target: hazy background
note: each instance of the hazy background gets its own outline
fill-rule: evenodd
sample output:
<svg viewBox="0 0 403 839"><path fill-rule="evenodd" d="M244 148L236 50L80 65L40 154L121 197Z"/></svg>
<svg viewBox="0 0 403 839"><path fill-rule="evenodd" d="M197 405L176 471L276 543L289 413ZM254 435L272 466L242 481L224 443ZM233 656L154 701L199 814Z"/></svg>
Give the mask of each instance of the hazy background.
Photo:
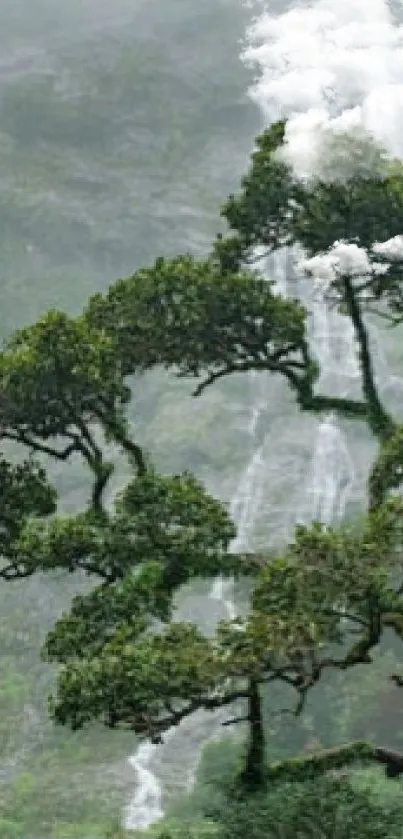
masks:
<svg viewBox="0 0 403 839"><path fill-rule="evenodd" d="M187 250L204 252L218 227L218 206L236 185L261 118L246 96L250 78L239 60L239 42L251 13L234 0L26 0L0 0L0 258L1 296L0 334L4 337L16 327L34 320L44 309L54 306L77 312L90 293L162 255ZM125 758L133 749L133 738L100 731L74 737L46 722L46 697L52 673L39 662L39 651L47 626L66 604L79 582L62 577L0 587L0 639L1 661L0 694L0 835L3 839L105 835L101 826L118 817L136 779ZM188 424L182 410L179 426L168 412L177 410L178 389L157 377L140 385L132 416L139 426L150 430L148 446L160 428L159 455L167 469L202 463L210 426L216 425L220 409L216 397L206 400L212 417L198 406L198 423L206 427L186 432L191 439L181 440ZM75 463L63 472L53 470L69 510L83 501L85 485L82 469ZM208 446L215 459L227 464L227 452L217 453L218 442ZM182 452L175 458L175 433L181 441ZM221 429L222 447L227 436Z"/></svg>
<svg viewBox="0 0 403 839"><path fill-rule="evenodd" d="M188 250L204 254L220 224L218 208L246 168L254 137L262 127L260 112L246 94L253 78L239 59L243 37L254 10L235 0L0 0L0 274L2 287L0 337L5 337L16 327L33 321L44 309L54 306L77 313L90 294L160 256ZM46 629L67 604L81 580L61 575L0 587L0 768L0 839L104 839L108 823L118 820L136 780L126 758L136 747L132 736L95 729L75 735L53 728L46 718L46 699L53 673L39 661L39 652ZM306 502L318 425L314 418L300 415L284 382L262 377L254 382L241 377L218 386L197 402L190 398L191 385L157 373L135 383L130 415L134 433L164 471L194 469L213 490L229 501L256 449L262 447L253 538L255 546L281 541L294 517ZM347 513L352 513L360 506L371 444L363 427L345 424L354 457L355 483ZM52 474L62 492L64 510L75 510L85 500L87 485L80 463L61 468L52 465ZM346 734L346 705L342 696L333 716L341 722L336 737ZM251 402L260 405L260 420L253 439L249 432ZM287 748L301 742L286 730ZM120 464L115 482L123 480L126 468ZM400 347L392 346L396 362L401 366ZM356 701L356 717L361 713L359 694ZM323 731L330 721L323 710ZM286 5L275 2L273 12Z"/></svg>

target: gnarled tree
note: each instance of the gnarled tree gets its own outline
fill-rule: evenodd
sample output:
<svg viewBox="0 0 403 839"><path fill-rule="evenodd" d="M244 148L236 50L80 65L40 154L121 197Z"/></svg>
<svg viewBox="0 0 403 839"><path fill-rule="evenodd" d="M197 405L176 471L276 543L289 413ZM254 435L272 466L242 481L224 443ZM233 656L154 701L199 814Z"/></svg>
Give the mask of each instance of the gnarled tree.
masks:
<svg viewBox="0 0 403 839"><path fill-rule="evenodd" d="M83 316L74 322L52 314L30 330L18 334L4 354L1 387L4 435L49 452L48 440L55 436L66 439L68 449L80 451L96 475L93 509L74 520L26 529L20 542L20 554L28 568L34 556L38 567L83 568L101 578L101 583L90 595L78 598L47 639L47 655L63 663L52 708L56 719L77 728L94 718L112 727L124 726L155 739L199 708L213 709L245 699L250 737L244 780L255 785L265 779L261 686L280 680L296 690L296 712L301 711L307 694L329 668L346 669L369 661L386 628L402 637L401 503L387 496L400 485L401 436L396 418L390 416L378 393L366 322L368 308L396 320L400 315L400 261L389 257L403 230L403 177L399 169L376 172L375 178L354 174L337 183L326 177L308 184L297 180L281 152L286 124L277 123L261 136L239 196L231 196L224 209L231 235L217 241L210 257L200 262L188 256L158 261L92 299ZM180 483L181 513L166 501L175 485L144 472L140 453L133 450L139 473L111 515L102 510L99 499L108 470L92 433L92 423L98 423L130 452L122 410L128 398L125 377L158 366L174 369L179 375L199 378L196 394L221 377L251 370L267 370L285 377L303 410L336 412L366 421L381 443L381 452L370 477L371 508L358 533L316 526L298 529L295 540L278 560L245 563L227 552L233 530L222 513L188 482ZM350 318L355 334L362 386L361 399L317 393L318 363L310 349L305 310L298 301L285 300L256 269L256 257L294 243L305 248L304 270L327 269L325 295ZM210 639L193 626L172 621L172 593L191 577L247 571L257 576L248 617L221 625ZM41 420L41 408L49 399L49 410ZM361 263L350 261L359 252ZM34 396L30 414L30 386Z"/></svg>

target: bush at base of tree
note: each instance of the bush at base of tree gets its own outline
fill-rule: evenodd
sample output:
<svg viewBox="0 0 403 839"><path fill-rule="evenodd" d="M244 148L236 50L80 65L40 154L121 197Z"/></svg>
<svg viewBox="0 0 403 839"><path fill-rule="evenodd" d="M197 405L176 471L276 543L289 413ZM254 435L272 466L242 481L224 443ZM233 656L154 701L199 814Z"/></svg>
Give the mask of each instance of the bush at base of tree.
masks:
<svg viewBox="0 0 403 839"><path fill-rule="evenodd" d="M372 791L355 789L347 779L322 778L299 784L286 783L276 786L266 794L261 794L227 808L223 814L219 835L220 839L240 839L247 835L251 839L397 839L402 836L403 805L384 805L374 799Z"/></svg>
<svg viewBox="0 0 403 839"><path fill-rule="evenodd" d="M227 797L214 813L209 812L204 820L199 818L183 824L169 822L156 834L155 827L152 832L160 839L205 839L209 836L219 839L262 839L401 839L403 832L403 806L397 794L391 799L385 795L374 795L373 786L356 784L347 777L332 777L328 776L301 783L276 783L266 791L237 800Z"/></svg>

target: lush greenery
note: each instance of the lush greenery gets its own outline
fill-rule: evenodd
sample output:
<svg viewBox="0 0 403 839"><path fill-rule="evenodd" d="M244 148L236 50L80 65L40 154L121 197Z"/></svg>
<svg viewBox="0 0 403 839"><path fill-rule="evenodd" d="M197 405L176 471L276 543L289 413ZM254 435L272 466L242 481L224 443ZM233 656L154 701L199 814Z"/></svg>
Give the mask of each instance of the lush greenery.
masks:
<svg viewBox="0 0 403 839"><path fill-rule="evenodd" d="M52 310L32 326L18 331L5 343L0 358L0 436L27 449L30 459L14 465L2 459L4 497L1 505L2 559L0 574L6 582L48 573L80 572L90 579L50 629L44 647L45 658L61 665L49 710L56 721L77 730L96 722L161 741L165 732L201 708L212 710L241 703L245 709L233 719L248 725L248 748L239 776L241 790L261 796L234 804L227 819L221 819L223 838L246 823L252 805L262 825L267 812L282 813L287 788L266 795L268 778L264 705L273 690L284 686L294 698L287 711L301 716L311 693L335 671L343 673L373 662L380 644L394 635L389 677L399 686L398 649L403 634L402 539L402 500L397 493L403 478L403 427L379 395L368 331L369 312L399 326L403 306L401 281L403 209L403 172L396 164L391 167L369 137L361 141L377 163L371 171L354 170L336 181L325 172L309 185L298 182L281 155L285 127L283 122L271 126L260 138L239 195L230 197L222 211L229 228L228 236L219 236L205 260L187 254L159 260L92 298L77 318ZM292 542L276 557L270 544L258 555L230 551L235 530L227 511L192 474L159 475L128 422L127 407L139 381L162 367L195 382L196 397L222 379L247 372L270 373L284 379L302 412L321 414L329 411L367 425L379 447L368 478L368 509L361 519L337 529L316 523L297 529ZM304 271L329 270L320 294L352 321L361 375L361 396L351 397L318 391L320 368L309 340L308 315L300 302L283 298L259 270L260 256L294 243L305 249ZM174 608L182 586L219 575L237 578L252 590L247 607L234 621L223 621L206 635L196 623L178 621ZM349 818L356 832L365 809L393 835L398 811L382 812L346 780L336 789L325 775L333 765L325 761L319 765L328 810L321 812L314 786L296 792L284 826L291 836L301 821L301 796L307 798L311 824ZM81 457L90 478L88 505L74 515L63 515L43 469L31 458L46 456L60 463ZM403 758L374 744L356 745L353 758L385 763L388 776L400 774ZM127 481L117 494L112 489L117 449L127 457ZM350 762L350 752L337 751L338 768ZM354 139L342 136L338 142L354 145Z"/></svg>
<svg viewBox="0 0 403 839"><path fill-rule="evenodd" d="M364 755L369 747L361 746L362 758L355 758L355 773L350 773L347 765L338 769L336 754L326 756L330 765L334 761L333 768L328 765L327 774L323 774L323 766L299 779L288 776L277 780L273 778L267 788L241 796L233 787L233 779L242 756L238 744L227 740L207 747L202 759L195 788L191 795L172 808L163 823L148 830L151 837L193 837L215 837L244 835L246 831L258 839L268 836L274 839L294 839L295 835L310 839L319 836L333 838L378 836L400 839L402 832L402 815L400 786L387 781L379 770L366 767ZM349 747L344 749L343 759L348 758ZM313 763L311 758L305 760L306 764Z"/></svg>

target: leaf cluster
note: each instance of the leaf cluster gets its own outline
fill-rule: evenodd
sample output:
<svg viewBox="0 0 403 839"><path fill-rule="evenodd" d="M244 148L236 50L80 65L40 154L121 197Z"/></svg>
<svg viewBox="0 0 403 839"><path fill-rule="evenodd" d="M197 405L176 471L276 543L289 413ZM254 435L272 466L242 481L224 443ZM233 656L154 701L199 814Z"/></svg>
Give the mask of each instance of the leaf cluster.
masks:
<svg viewBox="0 0 403 839"><path fill-rule="evenodd" d="M104 333L91 329L83 318L72 319L60 312L50 311L32 326L16 332L7 343L0 357L0 401L2 433L35 435L44 440L50 437L69 436L80 433L80 423L94 422L108 410L118 409L128 401L130 393L124 383L112 340Z"/></svg>
<svg viewBox="0 0 403 839"><path fill-rule="evenodd" d="M43 517L48 516L56 510L56 492L48 482L45 470L32 459L13 465L0 455L0 551L1 555L0 576L6 579L12 579L21 569L21 559L19 547L19 540L31 517Z"/></svg>
<svg viewBox="0 0 403 839"><path fill-rule="evenodd" d="M253 366L274 368L289 359L294 360L305 345L305 311L299 303L286 300L274 292L270 282L246 271L223 275L213 258L199 262L187 254L171 260L159 258L154 267L140 270L132 276L114 284L104 296L97 294L90 302L85 315L91 326L104 331L114 339L125 374L146 370L158 365L174 369L182 376L199 376L202 372L214 377L222 370L235 372Z"/></svg>

